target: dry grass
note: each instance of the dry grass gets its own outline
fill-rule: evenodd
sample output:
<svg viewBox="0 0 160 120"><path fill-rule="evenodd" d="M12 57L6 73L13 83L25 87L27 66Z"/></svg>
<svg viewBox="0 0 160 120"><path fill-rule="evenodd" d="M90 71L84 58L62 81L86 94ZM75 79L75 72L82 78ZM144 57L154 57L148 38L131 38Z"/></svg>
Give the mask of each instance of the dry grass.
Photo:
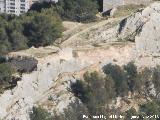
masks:
<svg viewBox="0 0 160 120"><path fill-rule="evenodd" d="M137 5L129 4L131 5L127 5L119 6L113 16L114 17L118 17L127 16L134 12L135 12L139 9L142 8L144 8L144 5Z"/></svg>

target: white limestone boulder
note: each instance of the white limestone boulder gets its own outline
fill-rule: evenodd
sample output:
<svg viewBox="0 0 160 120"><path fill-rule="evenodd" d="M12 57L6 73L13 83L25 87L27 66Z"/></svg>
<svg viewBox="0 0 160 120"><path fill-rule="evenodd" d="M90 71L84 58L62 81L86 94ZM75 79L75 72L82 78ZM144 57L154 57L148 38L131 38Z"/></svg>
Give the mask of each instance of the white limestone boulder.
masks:
<svg viewBox="0 0 160 120"><path fill-rule="evenodd" d="M122 40L126 40L135 41L137 50L140 51L151 53L160 53L160 2L155 2L148 7L144 9L140 10L136 13L126 18L121 21L118 27L117 34L119 39Z"/></svg>

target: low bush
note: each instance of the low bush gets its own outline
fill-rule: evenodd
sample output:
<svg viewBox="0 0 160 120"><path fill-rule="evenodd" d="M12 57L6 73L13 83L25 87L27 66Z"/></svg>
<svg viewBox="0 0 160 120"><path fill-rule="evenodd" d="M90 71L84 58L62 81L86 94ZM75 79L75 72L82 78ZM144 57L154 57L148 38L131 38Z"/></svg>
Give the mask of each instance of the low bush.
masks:
<svg viewBox="0 0 160 120"><path fill-rule="evenodd" d="M85 22L94 21L96 17L96 13L98 12L98 4L96 0L58 0L58 2L59 3L55 4L55 8L58 13L61 17L62 19L67 20L82 22Z"/></svg>
<svg viewBox="0 0 160 120"><path fill-rule="evenodd" d="M50 113L46 110L40 107L33 107L32 112L28 115L30 116L30 120L54 120L52 115L50 114L52 113Z"/></svg>
<svg viewBox="0 0 160 120"><path fill-rule="evenodd" d="M37 47L41 46L45 46L53 44L56 39L60 37L61 37L62 31L62 24L61 20L58 15L54 12L53 13L52 9L48 9L46 10L42 10L42 12L40 13L34 12L26 17L31 17L30 20L24 23L24 34L28 39L28 45L29 47L33 46Z"/></svg>
<svg viewBox="0 0 160 120"><path fill-rule="evenodd" d="M155 101L150 101L152 102L148 102L146 103L141 105L140 108L140 113L141 113L147 116L154 115L160 115L160 104L159 103Z"/></svg>
<svg viewBox="0 0 160 120"><path fill-rule="evenodd" d="M106 112L107 104L110 103L111 100L115 98L115 90L114 81L109 77L100 77L102 76L98 73L96 72L88 73L88 72L84 74L84 81L77 80L77 82L72 84L71 87L72 91L76 97L77 97L86 105L88 110L91 115L101 114ZM108 85L109 84L111 85Z"/></svg>
<svg viewBox="0 0 160 120"><path fill-rule="evenodd" d="M124 120L129 120L134 119L131 117L136 116L138 117L138 113L137 112L134 108L131 108L128 110L124 113L123 113L125 117Z"/></svg>
<svg viewBox="0 0 160 120"><path fill-rule="evenodd" d="M115 84L115 87L117 95L117 96L121 95L119 96L124 96L128 95L128 88L129 90L128 86L127 75L123 68L121 68L121 67L117 65L108 64L104 66L103 69L104 73L108 76L108 75L112 77L111 78L114 80Z"/></svg>
<svg viewBox="0 0 160 120"><path fill-rule="evenodd" d="M2 93L5 89L6 88L10 86L12 84L10 84L12 80L12 75L14 71L10 66L11 65L9 65L5 63L1 63L0 66L0 92Z"/></svg>
<svg viewBox="0 0 160 120"><path fill-rule="evenodd" d="M56 12L51 9L44 9L40 12L30 11L29 13L19 16L3 14L0 15L0 54L5 54L11 51L15 51L25 49L29 47L34 46L36 47L49 45L54 43L55 39L61 37L62 31L62 22L60 18Z"/></svg>

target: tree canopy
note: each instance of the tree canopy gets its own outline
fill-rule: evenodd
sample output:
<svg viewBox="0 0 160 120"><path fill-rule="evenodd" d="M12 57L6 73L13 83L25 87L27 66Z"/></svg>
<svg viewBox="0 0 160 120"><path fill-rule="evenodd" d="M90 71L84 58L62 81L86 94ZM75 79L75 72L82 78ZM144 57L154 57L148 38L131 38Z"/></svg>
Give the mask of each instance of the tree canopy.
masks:
<svg viewBox="0 0 160 120"><path fill-rule="evenodd" d="M56 9L59 14L63 19L75 21L82 22L92 21L95 20L95 16L98 11L98 5L96 1L97 0L59 0L57 4L56 5Z"/></svg>
<svg viewBox="0 0 160 120"><path fill-rule="evenodd" d="M4 63L0 64L0 92L3 92L5 88L10 86L10 83L12 79L13 69L7 64Z"/></svg>
<svg viewBox="0 0 160 120"><path fill-rule="evenodd" d="M25 35L26 36L27 36L29 41L28 44L29 46L33 46L37 47L40 46L44 46L48 45L53 44L53 43L57 38L61 36L62 30L62 24L61 20L58 15L54 12L53 13L52 9L46 9L48 10L44 10L40 13L34 13L34 12L30 15L28 16L31 16L31 20L30 21L25 23L24 31Z"/></svg>
<svg viewBox="0 0 160 120"><path fill-rule="evenodd" d="M30 11L29 13L19 16L3 14L0 15L0 52L1 54L5 54L10 51L15 51L25 49L29 47L34 46L36 47L49 45L54 43L55 39L56 39L59 37L61 37L62 31L62 22L58 14L51 9L44 9L40 12Z"/></svg>

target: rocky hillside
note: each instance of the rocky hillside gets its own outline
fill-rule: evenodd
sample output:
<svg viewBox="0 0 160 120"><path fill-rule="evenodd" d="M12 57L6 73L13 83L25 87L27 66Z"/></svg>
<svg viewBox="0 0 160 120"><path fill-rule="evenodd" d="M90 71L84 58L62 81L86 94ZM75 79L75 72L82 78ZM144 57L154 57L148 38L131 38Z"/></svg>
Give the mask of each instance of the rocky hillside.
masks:
<svg viewBox="0 0 160 120"><path fill-rule="evenodd" d="M22 61L17 65L26 64L26 61L22 59L18 60L16 56L21 56L21 58L34 58L30 65L27 67L35 68L36 63L36 69L29 69L29 72L25 72L21 74L21 80L17 82L17 86L13 89L7 90L2 94L0 96L0 118L7 120L29 120L29 113L32 112L32 107L40 105L50 111L55 111L58 113L63 113L64 108L67 108L69 104L77 99L74 95L69 89L72 82L74 82L78 79L83 79L84 72L91 71L97 71L103 74L102 71L103 66L110 63L115 64L122 66L132 61L137 66L139 71L146 67L151 68L156 67L157 64L160 64L159 54L160 42L159 43L160 35L160 28L159 24L160 20L160 3L158 2L152 4L144 9L141 9L135 13L125 18L124 17L118 18L111 18L97 22L89 23L88 24L64 22L64 26L66 30L63 34L62 38L57 40L58 47L52 46L36 48L32 48L16 52L10 53L9 57L13 58L12 63L18 63L14 61ZM132 107L138 109L138 104L142 103L147 100L142 96L136 102L134 98L121 99L121 97L117 97L117 102L113 106L125 111ZM152 87L154 92L152 92L154 96L155 90L153 86Z"/></svg>
<svg viewBox="0 0 160 120"><path fill-rule="evenodd" d="M126 39L131 41L135 41L137 49L137 50L145 52L154 53L159 53L159 49L160 45L159 41L160 35L159 37L160 24L159 26L160 18L160 3L155 3L144 9L139 10L138 12L125 19L121 21L118 31L119 33L118 37L121 39Z"/></svg>

